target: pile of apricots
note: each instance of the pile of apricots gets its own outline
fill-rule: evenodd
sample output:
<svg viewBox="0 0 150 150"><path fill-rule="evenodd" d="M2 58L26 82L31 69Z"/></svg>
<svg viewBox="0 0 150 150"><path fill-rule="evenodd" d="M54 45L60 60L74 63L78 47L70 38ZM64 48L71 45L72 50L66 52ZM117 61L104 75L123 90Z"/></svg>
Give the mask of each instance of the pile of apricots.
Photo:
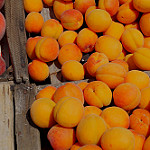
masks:
<svg viewBox="0 0 150 150"><path fill-rule="evenodd" d="M45 81L49 76L49 62L56 60L60 63L62 76L69 82L63 84L57 88L51 85L44 88L38 92L35 99L30 108L30 114L33 121L39 128L48 128L47 138L54 150L146 150L150 150L150 76L144 71L150 71L150 0L58 0L24 0L24 8L26 13L25 24L25 28L28 33L33 33L35 36L27 38L26 49L27 55L31 61L28 66L29 76L36 82ZM45 21L41 13L44 7L50 8L56 17ZM74 83L69 81L74 81L88 79L95 79L90 82L84 82ZM89 53L87 61L83 63L82 58Z"/></svg>

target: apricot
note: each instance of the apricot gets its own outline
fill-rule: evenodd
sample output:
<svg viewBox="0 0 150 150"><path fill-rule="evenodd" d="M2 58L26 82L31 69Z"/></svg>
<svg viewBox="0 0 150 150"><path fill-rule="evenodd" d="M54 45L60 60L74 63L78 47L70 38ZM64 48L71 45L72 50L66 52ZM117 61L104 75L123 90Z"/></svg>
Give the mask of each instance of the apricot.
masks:
<svg viewBox="0 0 150 150"><path fill-rule="evenodd" d="M150 12L150 1L148 0L141 0L143 1L137 0L133 0L133 4L134 8L140 12L145 13L146 13Z"/></svg>
<svg viewBox="0 0 150 150"><path fill-rule="evenodd" d="M107 150L135 150L135 139L133 133L129 130L125 128L121 127L113 127L111 128L106 131L105 132L102 136L100 142L100 146L101 144L102 149Z"/></svg>
<svg viewBox="0 0 150 150"><path fill-rule="evenodd" d="M98 3L98 8L101 9L105 10L112 16L114 16L117 12L119 8L119 0L99 0Z"/></svg>
<svg viewBox="0 0 150 150"><path fill-rule="evenodd" d="M55 19L50 19L46 21L45 21L42 27L41 32L41 36L46 37L51 37L57 40L60 35L63 31L63 28L59 21L58 21Z"/></svg>
<svg viewBox="0 0 150 150"><path fill-rule="evenodd" d="M122 51L122 45L120 41L113 37L108 35L103 35L105 36L100 36L97 40L95 46L95 51L101 53L103 53L108 57L109 61L115 60L121 53Z"/></svg>
<svg viewBox="0 0 150 150"><path fill-rule="evenodd" d="M40 36L34 36L36 37L31 37L27 39L26 46L26 52L29 58L32 60L37 58L35 52L35 47L37 43L42 37Z"/></svg>
<svg viewBox="0 0 150 150"><path fill-rule="evenodd" d="M93 81L89 83L84 90L84 96L85 100L89 105L99 107L97 108L102 108L103 106L107 106L111 103L112 97L112 93L109 87L104 82L98 81Z"/></svg>
<svg viewBox="0 0 150 150"><path fill-rule="evenodd" d="M62 32L59 37L58 40L58 42L61 48L63 46L66 44L72 43L76 43L76 38L78 34L77 33L77 32L69 30Z"/></svg>
<svg viewBox="0 0 150 150"><path fill-rule="evenodd" d="M4 6L5 0L0 0L0 9Z"/></svg>
<svg viewBox="0 0 150 150"><path fill-rule="evenodd" d="M53 6L55 0L43 0L43 3L47 5L48 6Z"/></svg>
<svg viewBox="0 0 150 150"><path fill-rule="evenodd" d="M103 32L107 30L110 25L111 25L112 21L110 14L106 11L101 9L96 9L92 10L86 17L86 20L85 20L88 27L95 32Z"/></svg>
<svg viewBox="0 0 150 150"><path fill-rule="evenodd" d="M37 59L34 60L28 64L28 71L30 76L33 80L38 82L43 81L49 76L49 68L47 64L46 63L39 60L35 60Z"/></svg>
<svg viewBox="0 0 150 150"><path fill-rule="evenodd" d="M111 61L111 63L115 63L119 64L123 66L128 73L129 69L129 66L127 62L123 60L119 59L114 59L116 60Z"/></svg>
<svg viewBox="0 0 150 150"><path fill-rule="evenodd" d="M81 82L77 84L77 85L81 88L82 92L89 83L82 81L84 82Z"/></svg>
<svg viewBox="0 0 150 150"><path fill-rule="evenodd" d="M44 62L49 62L54 60L58 57L59 51L59 45L57 41L53 38L49 37L44 37L40 39L37 43L35 47L35 53L38 59Z"/></svg>
<svg viewBox="0 0 150 150"><path fill-rule="evenodd" d="M88 115L89 114L94 114L101 115L102 111L101 109L95 106L85 106L84 109L84 116Z"/></svg>
<svg viewBox="0 0 150 150"><path fill-rule="evenodd" d="M132 83L136 85L140 90L148 86L149 84L149 78L148 74L145 73L145 72L137 70L132 70L128 72L126 77L125 78L125 82L128 83Z"/></svg>
<svg viewBox="0 0 150 150"><path fill-rule="evenodd" d="M132 129L129 130L134 134L135 140L135 150L142 150L145 140L145 136L138 133L134 130Z"/></svg>
<svg viewBox="0 0 150 150"><path fill-rule="evenodd" d="M73 9L73 2L71 1L66 1L68 2L61 0L55 0L53 4L53 10L56 17L56 18L60 20L60 17L62 13L66 10L71 9Z"/></svg>
<svg viewBox="0 0 150 150"><path fill-rule="evenodd" d="M49 131L48 132L47 137L53 149L58 150L65 150L70 149L73 144L74 144L76 140L75 133L75 129L73 128L69 128L63 127L58 124L54 125L56 126L51 127Z"/></svg>
<svg viewBox="0 0 150 150"><path fill-rule="evenodd" d="M129 67L129 70L134 70L139 69L135 64L133 58L133 54L127 54L124 59L127 63Z"/></svg>
<svg viewBox="0 0 150 150"><path fill-rule="evenodd" d="M149 30L150 22L150 13L146 13L142 15L139 22L139 25L142 32L145 36L150 36L150 28ZM149 12L150 12L150 11L149 10Z"/></svg>
<svg viewBox="0 0 150 150"><path fill-rule="evenodd" d="M97 34L91 30L87 28L84 28L80 30L77 36L76 43L77 41L77 44L81 50L82 52L87 53L91 52L95 49L94 48L96 41L98 38Z"/></svg>
<svg viewBox="0 0 150 150"><path fill-rule="evenodd" d="M145 47L141 48L138 48L134 54L133 55L133 60L136 66L142 70L150 70L150 49L148 48L143 48Z"/></svg>
<svg viewBox="0 0 150 150"><path fill-rule="evenodd" d="M96 6L90 6L86 11L84 17L85 15L85 22L86 20L86 19L89 13L93 10L97 8Z"/></svg>
<svg viewBox="0 0 150 150"><path fill-rule="evenodd" d="M73 127L77 126L80 121L82 117L84 112L84 108L83 103L78 99L73 97L69 97L68 96L61 98L56 104L56 105L54 109L54 118L56 122L60 125L64 127Z"/></svg>
<svg viewBox="0 0 150 150"><path fill-rule="evenodd" d="M53 86L48 86L39 91L36 95L36 99L43 98L48 98L52 100L53 100L53 96L57 88Z"/></svg>
<svg viewBox="0 0 150 150"><path fill-rule="evenodd" d="M141 94L140 90L135 84L131 83L123 83L119 85L114 89L113 93L113 97L115 105L124 109L128 111L129 110L131 110L135 108L139 105L141 98Z"/></svg>
<svg viewBox="0 0 150 150"><path fill-rule="evenodd" d="M56 90L53 97L54 102L56 102L56 104L59 100L60 99L63 97L67 96L74 97L80 99L81 102L84 103L84 98L83 93L80 87L73 83L68 83L70 82L66 83L63 85L62 85L56 89Z"/></svg>
<svg viewBox="0 0 150 150"><path fill-rule="evenodd" d="M119 0L119 4L121 5L127 2L129 0Z"/></svg>
<svg viewBox="0 0 150 150"><path fill-rule="evenodd" d="M141 100L138 106L140 108L147 109L145 110L150 110L150 87L145 87L147 88L143 88L141 91Z"/></svg>
<svg viewBox="0 0 150 150"><path fill-rule="evenodd" d="M65 62L64 62L61 68L61 72L63 76L66 80L73 81L81 80L84 79L84 70L83 65L79 62L75 60L70 60Z"/></svg>
<svg viewBox="0 0 150 150"><path fill-rule="evenodd" d="M83 65L84 70L85 74L85 78L88 79L93 79L93 77L88 73L87 68L87 63L86 61Z"/></svg>
<svg viewBox="0 0 150 150"><path fill-rule="evenodd" d="M89 144L85 145L79 148L78 150L93 150L91 149L96 150L102 150L98 145L92 144Z"/></svg>
<svg viewBox="0 0 150 150"><path fill-rule="evenodd" d="M132 53L136 52L137 48L139 48L143 46L144 44L144 37L142 33L138 30L134 28L130 28L126 29L122 35L121 40L123 46L128 52Z"/></svg>
<svg viewBox="0 0 150 150"><path fill-rule="evenodd" d="M66 29L71 30L76 30L80 28L82 26L83 22L83 16L81 12L75 9L70 9L65 11L61 14L60 18L62 26Z"/></svg>
<svg viewBox="0 0 150 150"><path fill-rule="evenodd" d="M150 131L150 115L149 111L148 111L144 109L139 109L141 108L133 110L132 114L130 116L130 128L134 130L138 133L144 135L146 137L149 135Z"/></svg>
<svg viewBox="0 0 150 150"><path fill-rule="evenodd" d="M81 119L81 120L77 126L76 131L76 136L78 141L81 145L92 144L98 144L100 139L102 135L107 129L107 127L105 121L102 119L103 118L95 114L90 114L88 115L87 115Z"/></svg>
<svg viewBox="0 0 150 150"><path fill-rule="evenodd" d="M116 39L120 40L121 37L124 31L124 25L118 22L112 21L112 22L108 29L104 32L103 31L103 35L109 35L116 38Z"/></svg>
<svg viewBox="0 0 150 150"><path fill-rule="evenodd" d="M83 14L85 14L86 10L91 6L95 6L96 5L95 0L75 0L74 4L74 8L77 10L78 10Z"/></svg>
<svg viewBox="0 0 150 150"><path fill-rule="evenodd" d="M144 46L142 46L150 49L150 37L144 37Z"/></svg>
<svg viewBox="0 0 150 150"><path fill-rule="evenodd" d="M114 127L120 127L129 128L129 124L130 122L128 113L123 109L119 107L113 106L112 107L108 107L103 110L101 114L101 116L105 121L107 124L109 128Z"/></svg>
<svg viewBox="0 0 150 150"><path fill-rule="evenodd" d="M61 47L60 52L59 50L58 60L61 65L63 65L63 63L67 61L72 60L80 61L82 57L82 53L78 46L77 45L73 43L68 43L70 44L65 44L65 45Z"/></svg>
<svg viewBox="0 0 150 150"><path fill-rule="evenodd" d="M6 21L3 14L0 12L0 41L2 39L5 33L6 27Z"/></svg>
<svg viewBox="0 0 150 150"><path fill-rule="evenodd" d="M78 150L81 146L77 141L75 144L74 143L70 149L71 150Z"/></svg>
<svg viewBox="0 0 150 150"><path fill-rule="evenodd" d="M25 19L25 28L27 32L32 33L37 33L35 34L40 33L41 30L44 23L44 19L42 15L40 13L36 12L30 12Z"/></svg>
<svg viewBox="0 0 150 150"><path fill-rule="evenodd" d="M134 28L140 30L139 22L137 21L134 22L129 24L127 24L125 25L125 29L132 28Z"/></svg>
<svg viewBox="0 0 150 150"><path fill-rule="evenodd" d="M149 150L150 144L150 136L148 137L147 138L145 141L143 148L143 150Z"/></svg>
<svg viewBox="0 0 150 150"><path fill-rule="evenodd" d="M89 74L94 77L96 76L96 71L101 65L109 63L108 57L103 53L95 52L91 54L87 61L87 63L86 67Z"/></svg>
<svg viewBox="0 0 150 150"><path fill-rule="evenodd" d="M49 128L53 126L55 123L56 125L56 123L53 116L53 111L56 104L55 103L55 102L48 98L42 98L35 100L32 104L30 109L30 113L32 121L39 127L42 128Z"/></svg>
<svg viewBox="0 0 150 150"><path fill-rule="evenodd" d="M119 64L115 63L110 63L112 62L105 64L99 67L96 72L96 80L101 81L105 83L112 89L116 88L119 84L124 83L124 80L126 76L127 72L123 66Z"/></svg>
<svg viewBox="0 0 150 150"><path fill-rule="evenodd" d="M133 6L133 5L132 1L128 1L130 2L127 2L123 4L120 6L116 15L117 20L122 23L124 24L128 24L133 23L137 19L139 15L139 11L136 10Z"/></svg>
<svg viewBox="0 0 150 150"><path fill-rule="evenodd" d="M31 0L23 0L24 8L27 13L34 12L40 12L43 8L43 4L42 0L32 0L32 3Z"/></svg>

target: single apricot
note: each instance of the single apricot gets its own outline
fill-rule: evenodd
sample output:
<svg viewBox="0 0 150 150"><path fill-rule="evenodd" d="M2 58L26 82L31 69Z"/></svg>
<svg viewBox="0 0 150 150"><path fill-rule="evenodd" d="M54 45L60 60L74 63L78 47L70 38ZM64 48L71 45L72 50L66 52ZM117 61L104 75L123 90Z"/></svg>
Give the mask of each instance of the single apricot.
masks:
<svg viewBox="0 0 150 150"><path fill-rule="evenodd" d="M55 103L55 102L48 98L42 98L35 100L32 104L30 109L30 113L32 121L39 127L42 128L49 128L53 126L55 123L56 125L56 123L53 116L53 111L56 104Z"/></svg>
<svg viewBox="0 0 150 150"><path fill-rule="evenodd" d="M119 8L119 0L99 0L98 3L98 8L101 9L105 10L112 16L114 16L117 12Z"/></svg>
<svg viewBox="0 0 150 150"><path fill-rule="evenodd" d="M123 83L119 85L114 89L113 93L113 97L115 105L124 109L128 111L129 110L131 110L135 108L139 105L141 98L141 94L140 90L135 84L131 83Z"/></svg>
<svg viewBox="0 0 150 150"><path fill-rule="evenodd" d="M135 150L142 150L145 140L145 136L136 132L136 131L132 129L128 129L134 134L135 140Z"/></svg>
<svg viewBox="0 0 150 150"><path fill-rule="evenodd" d="M133 54L127 54L124 59L127 63L129 67L129 70L134 70L139 69L135 64L133 58Z"/></svg>
<svg viewBox="0 0 150 150"><path fill-rule="evenodd" d="M88 73L87 68L87 63L86 61L83 65L84 70L85 74L85 78L88 79L93 79L93 77Z"/></svg>
<svg viewBox="0 0 150 150"><path fill-rule="evenodd" d="M103 53L108 57L109 61L115 60L121 53L122 51L122 45L120 41L113 37L108 35L103 35L105 36L100 36L97 40L95 46L95 51L101 53Z"/></svg>
<svg viewBox="0 0 150 150"><path fill-rule="evenodd" d="M53 100L53 96L57 88L53 86L48 86L39 91L36 95L36 99L43 98L48 98L52 100Z"/></svg>
<svg viewBox="0 0 150 150"><path fill-rule="evenodd" d="M53 97L54 102L56 102L56 104L59 100L60 99L63 97L67 96L74 97L80 99L81 102L84 103L84 98L83 93L80 87L73 83L68 83L70 82L66 83L63 85L62 85L56 89L56 90Z"/></svg>
<svg viewBox="0 0 150 150"><path fill-rule="evenodd" d="M141 19L140 17L139 25L142 32L145 36L150 36L150 28L149 30L150 22L150 13L144 13L146 14L142 14Z"/></svg>
<svg viewBox="0 0 150 150"><path fill-rule="evenodd" d="M138 48L134 54L133 55L133 60L136 66L142 70L150 70L150 48L146 48L142 47L143 48Z"/></svg>
<svg viewBox="0 0 150 150"><path fill-rule="evenodd" d="M53 6L55 0L43 0L43 3L47 5L48 6Z"/></svg>
<svg viewBox="0 0 150 150"><path fill-rule="evenodd" d="M91 54L87 61L87 63L86 68L89 74L94 77L96 76L96 72L97 70L101 65L109 63L108 57L103 53L95 52Z"/></svg>
<svg viewBox="0 0 150 150"><path fill-rule="evenodd" d="M114 59L116 60L111 61L111 63L115 63L119 64L123 66L128 73L129 69L129 66L127 62L123 60L119 59Z"/></svg>
<svg viewBox="0 0 150 150"><path fill-rule="evenodd" d="M59 45L57 41L53 38L49 37L44 37L40 39L37 43L35 47L35 51L36 57L40 60L44 62L49 62L54 60L58 57L59 51Z"/></svg>
<svg viewBox="0 0 150 150"><path fill-rule="evenodd" d="M136 10L143 13L147 13L150 12L150 1L148 0L141 0L143 1L139 0L133 0L133 5Z"/></svg>
<svg viewBox="0 0 150 150"><path fill-rule="evenodd" d="M88 144L86 145L85 145L79 148L78 150L93 150L91 149L96 150L103 150L100 148L101 147L95 144Z"/></svg>
<svg viewBox="0 0 150 150"><path fill-rule="evenodd" d="M97 8L96 6L92 6L88 7L88 8L85 13L85 22L86 20L86 19L89 13L93 10Z"/></svg>
<svg viewBox="0 0 150 150"><path fill-rule="evenodd" d="M38 82L43 81L49 76L49 68L47 64L46 63L36 59L34 60L28 64L28 71L30 76L33 80Z"/></svg>
<svg viewBox="0 0 150 150"><path fill-rule="evenodd" d="M77 84L77 85L81 88L82 92L89 83L85 82L81 82Z"/></svg>
<svg viewBox="0 0 150 150"><path fill-rule="evenodd" d="M58 0L54 0L53 7L53 11L56 17L56 18L60 20L60 17L62 13L66 10L71 9L73 9L73 2L71 1Z"/></svg>
<svg viewBox="0 0 150 150"><path fill-rule="evenodd" d="M60 125L64 127L73 127L77 126L83 116L84 112L84 107L82 102L78 99L74 97L69 97L68 96L61 98L56 104L56 105L54 109L54 120Z"/></svg>
<svg viewBox="0 0 150 150"><path fill-rule="evenodd" d="M135 150L135 139L133 133L128 129L121 127L113 127L109 129L105 131L105 132L102 136L100 142L100 144L103 150Z"/></svg>
<svg viewBox="0 0 150 150"><path fill-rule="evenodd" d="M83 16L81 12L75 9L70 9L65 11L61 14L60 18L62 26L66 29L71 30L76 30L80 28L82 26L83 22Z"/></svg>
<svg viewBox="0 0 150 150"><path fill-rule="evenodd" d="M127 72L123 66L119 64L115 63L111 63L112 62L102 65L97 69L96 74L96 80L101 81L105 83L112 89L116 88L119 84L124 83L124 80L126 76Z"/></svg>
<svg viewBox="0 0 150 150"><path fill-rule="evenodd" d="M89 114L96 114L100 116L102 112L103 111L99 108L95 106L85 106L84 109L84 116L82 117L84 117Z"/></svg>
<svg viewBox="0 0 150 150"><path fill-rule="evenodd" d="M139 22L137 21L134 22L129 24L127 24L125 25L125 29L132 28L134 28L140 30Z"/></svg>
<svg viewBox="0 0 150 150"><path fill-rule="evenodd" d="M53 128L52 126L48 132L47 137L53 149L58 150L66 150L71 148L71 147L75 142L76 141L75 130L74 128L69 128L63 127L58 124L54 125Z"/></svg>
<svg viewBox="0 0 150 150"><path fill-rule="evenodd" d="M42 15L40 13L36 12L30 12L25 19L25 28L27 32L32 33L37 33L35 34L40 33L41 30L44 23L44 19Z"/></svg>
<svg viewBox="0 0 150 150"><path fill-rule="evenodd" d="M0 11L0 41L2 39L5 33L6 27L6 21L4 16Z"/></svg>
<svg viewBox="0 0 150 150"><path fill-rule="evenodd" d="M144 37L142 33L138 30L134 28L130 28L126 29L122 35L121 40L123 46L128 52L132 53L136 52L137 48L139 48L143 46L144 44Z"/></svg>
<svg viewBox="0 0 150 150"><path fill-rule="evenodd" d="M130 1L125 3L120 6L116 15L117 20L122 23L125 24L129 24L135 22L133 21L137 21L136 20L139 16L139 11L136 10L133 6L132 0L130 0Z"/></svg>
<svg viewBox="0 0 150 150"><path fill-rule="evenodd" d="M63 46L66 44L72 43L76 43L76 38L78 34L77 33L77 32L69 30L65 30L67 31L62 32L59 37L58 40L58 42L61 48Z"/></svg>
<svg viewBox="0 0 150 150"><path fill-rule="evenodd" d="M71 150L78 150L82 145L79 144L79 142L76 142L75 145L74 143L70 149Z"/></svg>
<svg viewBox="0 0 150 150"><path fill-rule="evenodd" d="M138 133L144 135L146 137L149 135L150 131L150 115L149 111L148 111L144 109L139 109L141 108L133 110L132 114L130 116L130 128L134 130Z"/></svg>
<svg viewBox="0 0 150 150"><path fill-rule="evenodd" d="M45 21L42 27L41 32L41 36L46 37L51 37L57 40L60 35L63 31L63 28L59 21L58 21L55 19L50 19L46 21Z"/></svg>
<svg viewBox="0 0 150 150"><path fill-rule="evenodd" d="M103 35L109 35L116 38L116 39L120 40L121 37L124 31L124 25L118 22L112 21L112 22L108 29L104 32L103 31Z"/></svg>
<svg viewBox="0 0 150 150"><path fill-rule="evenodd" d="M77 36L77 39L76 40L77 44L81 50L82 52L87 53L91 52L95 49L94 48L96 41L98 38L97 34L88 28L84 28L80 30Z"/></svg>
<svg viewBox="0 0 150 150"><path fill-rule="evenodd" d="M119 0L119 4L121 5L127 2L129 0Z"/></svg>
<svg viewBox="0 0 150 150"><path fill-rule="evenodd" d="M103 106L107 106L111 103L112 97L112 93L110 89L107 84L103 83L105 82L97 81L93 81L89 83L84 90L84 96L85 100L89 105L99 107L97 108L102 108Z"/></svg>
<svg viewBox="0 0 150 150"><path fill-rule="evenodd" d="M142 46L150 49L150 37L144 37L144 46Z"/></svg>
<svg viewBox="0 0 150 150"><path fill-rule="evenodd" d="M143 150L149 150L150 144L150 136L148 137L147 138L145 141L143 148Z"/></svg>
<svg viewBox="0 0 150 150"><path fill-rule="evenodd" d="M136 85L140 90L148 86L149 84L149 78L148 74L145 73L145 72L137 70L132 70L128 72L126 77L125 78L125 82L128 83L132 83Z"/></svg>
<svg viewBox="0 0 150 150"><path fill-rule="evenodd" d="M81 119L81 120L77 126L76 131L76 136L78 141L81 145L92 144L98 144L100 139L103 134L107 129L106 123L105 122L102 117L99 116L95 114L89 114L87 115Z"/></svg>
<svg viewBox="0 0 150 150"><path fill-rule="evenodd" d="M138 106L138 107L143 109L150 110L150 87L145 87L147 88L143 88L141 91L141 100Z"/></svg>
<svg viewBox="0 0 150 150"><path fill-rule="evenodd" d="M130 122L128 113L123 109L119 107L113 106L112 107L108 107L103 110L101 114L101 117L104 119L108 126L108 128L115 127L120 127L129 128L129 124Z"/></svg>
<svg viewBox="0 0 150 150"><path fill-rule="evenodd" d="M35 47L37 43L42 37L40 36L34 36L36 37L31 37L27 39L26 46L26 52L28 56L31 60L36 59L37 59L35 52Z"/></svg>
<svg viewBox="0 0 150 150"><path fill-rule="evenodd" d="M110 25L111 25L112 21L110 14L106 11L101 9L95 9L91 11L90 12L86 17L86 20L85 20L88 27L95 32L103 32L107 30Z"/></svg>
<svg viewBox="0 0 150 150"><path fill-rule="evenodd" d="M43 8L43 4L42 0L32 0L32 3L31 0L23 0L24 8L27 13L34 12L40 12Z"/></svg>
<svg viewBox="0 0 150 150"><path fill-rule="evenodd" d="M60 52L59 50L58 60L61 65L67 61L71 60L75 60L80 62L80 61L82 58L82 53L78 46L77 45L73 43L68 43L70 44L65 44L65 45L61 47Z"/></svg>
<svg viewBox="0 0 150 150"><path fill-rule="evenodd" d="M81 80L84 79L84 70L83 65L79 62L75 60L70 60L65 62L64 62L61 68L61 72L63 76L66 80L73 81Z"/></svg>

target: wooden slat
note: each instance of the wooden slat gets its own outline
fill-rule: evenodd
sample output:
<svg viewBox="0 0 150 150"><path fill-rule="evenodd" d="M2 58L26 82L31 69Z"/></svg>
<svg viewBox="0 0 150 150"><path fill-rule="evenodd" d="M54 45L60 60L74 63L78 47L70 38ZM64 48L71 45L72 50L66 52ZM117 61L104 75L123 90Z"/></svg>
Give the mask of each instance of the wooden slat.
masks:
<svg viewBox="0 0 150 150"><path fill-rule="evenodd" d="M5 0L5 9L6 27L6 33L8 41L8 45L10 50L11 61L14 69L14 73L15 79L17 83L26 82L29 80L28 73L28 69L27 65L28 65L27 57L25 48L26 40L26 35L24 26L25 14L24 15L23 1L21 0Z"/></svg>
<svg viewBox="0 0 150 150"><path fill-rule="evenodd" d="M0 149L3 150L14 150L14 117L13 100L12 92L10 88L12 82L1 82L0 85Z"/></svg>
<svg viewBox="0 0 150 150"><path fill-rule="evenodd" d="M15 130L16 140L17 150L41 150L40 134L38 129L36 127L32 122L29 114L29 109L31 105L34 100L36 88L36 86L32 85L30 86L22 84L18 84L20 85L15 85L14 90L15 108Z"/></svg>

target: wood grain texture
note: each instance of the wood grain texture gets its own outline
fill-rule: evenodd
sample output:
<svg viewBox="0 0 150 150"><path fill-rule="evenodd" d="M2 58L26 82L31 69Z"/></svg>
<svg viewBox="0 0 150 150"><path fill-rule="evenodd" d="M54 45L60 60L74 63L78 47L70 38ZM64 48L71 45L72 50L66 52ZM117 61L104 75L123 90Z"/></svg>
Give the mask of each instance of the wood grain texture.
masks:
<svg viewBox="0 0 150 150"><path fill-rule="evenodd" d="M10 50L10 54L11 60L14 70L15 81L18 83L24 82L28 82L29 79L28 74L28 66L27 68L28 62L25 48L26 40L26 34L24 26L25 14L24 15L23 1L21 0L5 0L5 9L6 27L6 34L8 41L8 45Z"/></svg>
<svg viewBox="0 0 150 150"><path fill-rule="evenodd" d="M14 148L14 116L13 101L13 97L12 92L10 88L11 84L14 84L11 82L1 82L0 85L0 149L3 150L14 150L15 146Z"/></svg>
<svg viewBox="0 0 150 150"><path fill-rule="evenodd" d="M34 100L35 95L36 87L37 86L33 85L17 84L19 85L15 85L14 90L15 109L15 132L16 140L17 150L41 150L40 132L39 132L38 128L34 125L30 117L30 110L29 110L31 105Z"/></svg>

